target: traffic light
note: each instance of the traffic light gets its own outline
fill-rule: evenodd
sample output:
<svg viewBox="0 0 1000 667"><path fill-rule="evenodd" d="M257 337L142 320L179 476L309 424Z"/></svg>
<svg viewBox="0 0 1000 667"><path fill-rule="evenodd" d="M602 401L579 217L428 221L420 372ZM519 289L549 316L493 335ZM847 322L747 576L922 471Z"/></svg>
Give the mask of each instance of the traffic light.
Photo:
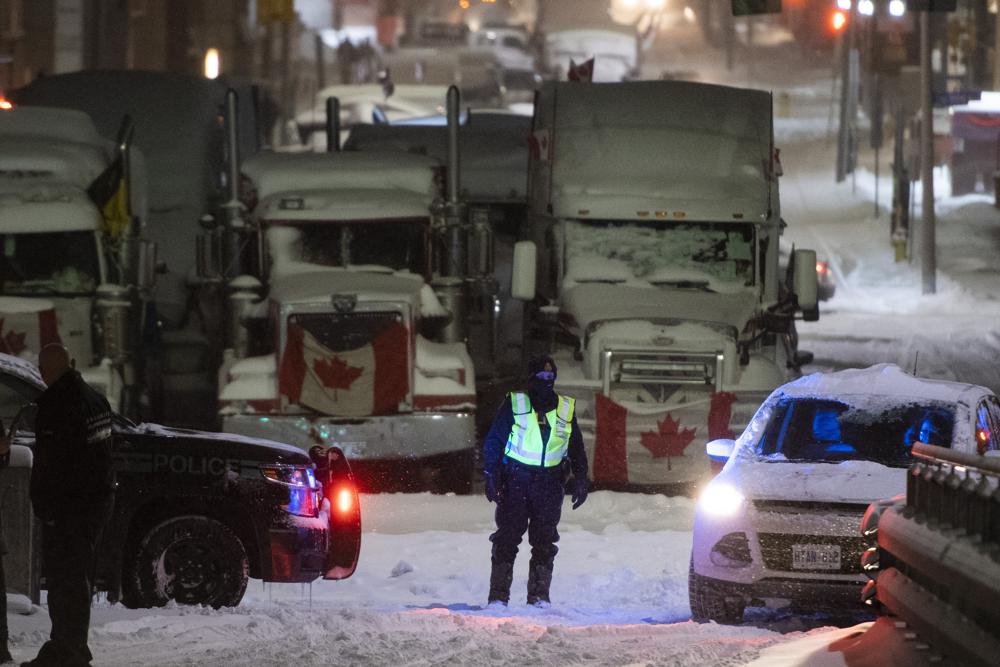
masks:
<svg viewBox="0 0 1000 667"><path fill-rule="evenodd" d="M839 9L835 9L831 11L828 25L833 33L837 34L843 31L847 24L848 20L848 14L844 11Z"/></svg>
<svg viewBox="0 0 1000 667"><path fill-rule="evenodd" d="M907 0L907 9L911 11L950 12L954 12L957 8L957 0Z"/></svg>
<svg viewBox="0 0 1000 667"><path fill-rule="evenodd" d="M761 14L780 13L782 10L782 0L731 0L732 16L743 16Z"/></svg>

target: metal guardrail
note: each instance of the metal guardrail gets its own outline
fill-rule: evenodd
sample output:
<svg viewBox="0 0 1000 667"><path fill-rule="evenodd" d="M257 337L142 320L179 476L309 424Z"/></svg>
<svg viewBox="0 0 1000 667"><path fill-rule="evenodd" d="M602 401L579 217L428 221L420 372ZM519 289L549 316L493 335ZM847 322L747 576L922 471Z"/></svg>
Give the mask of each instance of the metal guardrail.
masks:
<svg viewBox="0 0 1000 667"><path fill-rule="evenodd" d="M963 665L996 665L1000 660L1000 460L966 454L918 442L913 448L914 461L909 470L905 501L871 507L878 516L866 519L863 531L877 520L877 567L866 567L874 580L865 594L908 625L924 650Z"/></svg>

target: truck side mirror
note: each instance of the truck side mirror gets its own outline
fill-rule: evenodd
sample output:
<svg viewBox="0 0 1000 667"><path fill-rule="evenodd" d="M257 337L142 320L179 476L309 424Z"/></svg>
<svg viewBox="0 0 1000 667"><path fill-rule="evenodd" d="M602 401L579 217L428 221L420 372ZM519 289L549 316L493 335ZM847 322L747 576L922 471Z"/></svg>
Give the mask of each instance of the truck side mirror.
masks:
<svg viewBox="0 0 1000 667"><path fill-rule="evenodd" d="M799 309L803 312L803 319L807 321L817 321L819 316L818 307L818 283L816 273L816 251L803 249L794 251L793 260L794 264L793 281L793 288Z"/></svg>
<svg viewBox="0 0 1000 667"><path fill-rule="evenodd" d="M511 285L511 294L512 298L524 301L529 301L535 298L536 293L537 255L537 249L535 243L531 241L518 241L514 247L514 252Z"/></svg>

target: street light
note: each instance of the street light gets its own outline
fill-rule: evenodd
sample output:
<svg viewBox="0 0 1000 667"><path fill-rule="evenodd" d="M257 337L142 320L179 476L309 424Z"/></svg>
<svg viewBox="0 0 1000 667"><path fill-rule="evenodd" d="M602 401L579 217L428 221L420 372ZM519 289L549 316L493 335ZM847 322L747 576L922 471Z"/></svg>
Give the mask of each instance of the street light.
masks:
<svg viewBox="0 0 1000 667"><path fill-rule="evenodd" d="M904 0L890 0L888 7L889 14L894 17L901 17L905 14L906 8L906 4Z"/></svg>
<svg viewBox="0 0 1000 667"><path fill-rule="evenodd" d="M221 69L221 58L219 50L213 47L207 50L204 57L204 76L209 79L216 79L220 75Z"/></svg>
<svg viewBox="0 0 1000 667"><path fill-rule="evenodd" d="M874 0L859 0L858 7L858 11L860 15L866 16L870 16L874 15L875 9Z"/></svg>

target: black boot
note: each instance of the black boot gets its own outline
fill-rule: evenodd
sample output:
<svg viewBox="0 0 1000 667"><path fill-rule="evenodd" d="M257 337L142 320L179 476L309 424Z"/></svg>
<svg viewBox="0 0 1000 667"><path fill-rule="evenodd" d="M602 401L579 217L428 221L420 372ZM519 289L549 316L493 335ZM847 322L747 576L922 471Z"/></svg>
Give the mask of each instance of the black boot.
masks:
<svg viewBox="0 0 1000 667"><path fill-rule="evenodd" d="M498 560L495 556L492 559L492 567L488 603L498 602L506 606L509 600L511 586L513 575L513 562Z"/></svg>
<svg viewBox="0 0 1000 667"><path fill-rule="evenodd" d="M527 601L529 605L542 606L548 606L550 602L549 593L553 572L552 562L543 563L537 562L533 559L530 563L527 590Z"/></svg>

